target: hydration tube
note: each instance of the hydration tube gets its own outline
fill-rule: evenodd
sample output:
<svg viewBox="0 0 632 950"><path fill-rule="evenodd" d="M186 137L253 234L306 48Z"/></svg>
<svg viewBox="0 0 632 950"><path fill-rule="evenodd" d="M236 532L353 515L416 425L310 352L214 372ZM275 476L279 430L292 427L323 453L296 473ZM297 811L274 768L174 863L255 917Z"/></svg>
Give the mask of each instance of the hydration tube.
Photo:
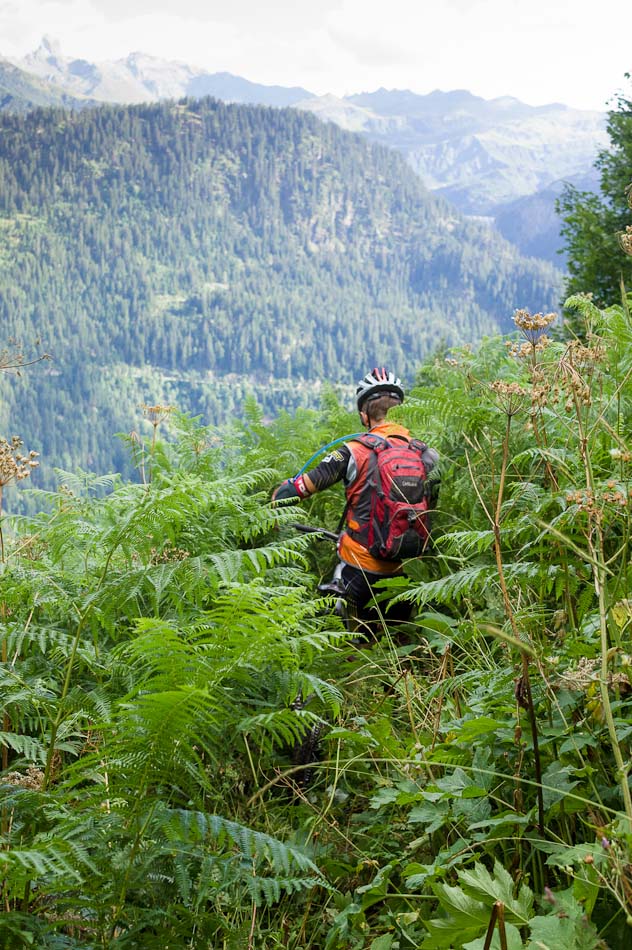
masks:
<svg viewBox="0 0 632 950"><path fill-rule="evenodd" d="M325 451L338 443L357 438L364 433L353 433L338 438L323 446L312 455L305 464L289 481L293 481L305 472L312 462Z"/></svg>

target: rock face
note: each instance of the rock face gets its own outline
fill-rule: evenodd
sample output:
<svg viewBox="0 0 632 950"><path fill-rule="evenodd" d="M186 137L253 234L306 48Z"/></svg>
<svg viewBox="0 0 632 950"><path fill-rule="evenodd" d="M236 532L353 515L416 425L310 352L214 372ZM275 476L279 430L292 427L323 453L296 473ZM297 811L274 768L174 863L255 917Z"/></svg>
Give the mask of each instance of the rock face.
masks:
<svg viewBox="0 0 632 950"><path fill-rule="evenodd" d="M80 108L90 103L90 100L79 100L71 95L58 85L53 85L19 68L7 60L0 58L0 112L25 113L36 107L59 106L69 108Z"/></svg>

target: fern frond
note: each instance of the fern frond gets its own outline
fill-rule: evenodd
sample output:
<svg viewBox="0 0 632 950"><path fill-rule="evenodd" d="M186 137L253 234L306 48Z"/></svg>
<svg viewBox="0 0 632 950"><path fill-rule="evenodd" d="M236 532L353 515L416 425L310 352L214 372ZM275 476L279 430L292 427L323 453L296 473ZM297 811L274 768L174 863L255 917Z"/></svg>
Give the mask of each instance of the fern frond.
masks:
<svg viewBox="0 0 632 950"><path fill-rule="evenodd" d="M317 715L307 710L298 710L284 709L243 718L237 725L237 730L243 734L252 734L267 738L269 746L278 748L291 747L302 740L314 727L323 727L323 720Z"/></svg>
<svg viewBox="0 0 632 950"><path fill-rule="evenodd" d="M414 584L395 599L411 601L419 605L433 601L445 605L458 602L469 595L480 594L491 583L497 583L497 574L495 566L489 565L469 567L437 580ZM527 562L516 562L504 565L506 582L512 583L522 580L535 579L545 577L550 584L560 569L558 565L548 565L544 570L539 563Z"/></svg>
<svg viewBox="0 0 632 950"><path fill-rule="evenodd" d="M216 814L209 815L201 812L174 810L172 814L171 831L170 839L174 841L173 834L180 835L186 840L203 840L213 837L221 848L227 844L237 847L241 855L257 866L268 865L275 874L282 873L288 874L293 868L310 873L324 887L325 881L321 873L310 857L298 848L284 843L272 836L255 830Z"/></svg>
<svg viewBox="0 0 632 950"><path fill-rule="evenodd" d="M4 731L0 733L0 747L9 748L21 757L25 762L36 763L46 763L47 746L38 738L27 735L21 735L16 733Z"/></svg>

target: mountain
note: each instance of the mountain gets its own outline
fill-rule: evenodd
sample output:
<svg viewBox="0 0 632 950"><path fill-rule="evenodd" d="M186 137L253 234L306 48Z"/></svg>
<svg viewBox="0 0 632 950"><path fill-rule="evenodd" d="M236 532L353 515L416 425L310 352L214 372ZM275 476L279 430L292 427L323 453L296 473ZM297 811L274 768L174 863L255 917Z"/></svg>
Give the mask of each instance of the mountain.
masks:
<svg viewBox="0 0 632 950"><path fill-rule="evenodd" d="M71 94L109 102L144 102L211 95L223 101L298 108L401 152L429 189L443 196L464 213L498 220L506 206L537 193L537 204L549 228L555 219L554 200L549 189L555 182L588 176L599 149L606 146L605 113L576 110L557 103L534 108L510 96L486 100L465 90L439 91L420 95L408 90L379 90L340 98L331 95L315 96L303 89L261 85L227 73L211 73L180 63L134 53L124 59L96 64L63 56L57 42L45 36L39 48L17 63L21 68ZM528 239L517 246L525 254L539 244ZM561 258L545 249L546 257L561 266ZM548 237L541 246L549 248ZM553 245L559 238L552 234Z"/></svg>
<svg viewBox="0 0 632 950"><path fill-rule="evenodd" d="M137 428L140 404L173 404L216 422L242 407L245 394L254 390L267 411L314 402L325 384L350 386L369 366L389 364L410 381L421 360L437 347L466 342L510 326L513 308L555 309L561 284L553 267L523 258L488 226L466 220L447 203L429 194L401 156L297 110L234 105L204 99L130 106L107 106L76 112L52 110L0 117L0 317L5 335L27 343L39 336L54 362L0 382L0 432L16 432L51 465L119 470L127 457L111 434Z"/></svg>
<svg viewBox="0 0 632 950"><path fill-rule="evenodd" d="M0 58L0 111L9 112L26 112L37 107L60 106L70 108L81 108L90 103L86 99L81 100L72 96L58 87L54 86L19 68L7 60Z"/></svg>
<svg viewBox="0 0 632 950"><path fill-rule="evenodd" d="M345 128L362 132L372 140L400 150L428 188L444 196L466 214L492 215L498 206L536 192L559 180L588 174L598 150L607 144L605 113L576 110L560 104L532 107L510 97L485 100L464 90L417 95L412 92L380 89L376 92L350 96L341 101L329 96L305 100L297 105Z"/></svg>
<svg viewBox="0 0 632 950"><path fill-rule="evenodd" d="M556 202L567 184L584 191L598 193L600 179L597 170L593 169L588 175L572 176L562 181L557 181L534 193L497 207L494 213L494 223L499 232L526 255L550 261L560 267L564 268L563 243L560 233L560 220L556 212Z"/></svg>
<svg viewBox="0 0 632 950"><path fill-rule="evenodd" d="M175 61L167 61L138 52L132 53L124 59L99 63L91 63L82 59L74 59L63 56L59 44L50 37L44 37L38 49L18 62L22 69L77 96L88 97L104 102L119 103L137 103L211 95L224 101L267 105L279 107L289 106L312 95L305 89L260 85L226 72L212 73Z"/></svg>

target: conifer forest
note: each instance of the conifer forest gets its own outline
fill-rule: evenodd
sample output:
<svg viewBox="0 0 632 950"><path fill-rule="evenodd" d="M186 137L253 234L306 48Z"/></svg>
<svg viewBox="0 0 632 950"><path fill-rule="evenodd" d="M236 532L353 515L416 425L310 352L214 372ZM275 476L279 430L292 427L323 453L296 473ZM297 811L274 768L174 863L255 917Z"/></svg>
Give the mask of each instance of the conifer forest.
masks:
<svg viewBox="0 0 632 950"><path fill-rule="evenodd" d="M622 950L632 945L632 299L632 210L625 189L632 178L632 108L622 99L611 113L611 148L601 156L602 197L568 191L560 202L573 263L563 306L539 262L511 262L502 245L469 244L469 227L428 194L395 156L297 113L204 102L3 116L0 145L1 433L0 445L1 947L71 950ZM328 442L359 430L350 390L392 312L386 361L407 377L406 401L388 414L440 452L441 485L428 552L379 585L377 631L348 631L320 583L330 579L337 559L331 539L300 527L335 530L345 501L341 484L296 504L271 505L271 491ZM394 600L410 604L410 621L390 625L385 604ZM427 265L437 254L452 264L434 284ZM202 147L222 119L221 147ZM287 402L271 385L278 378L287 382Z"/></svg>
<svg viewBox="0 0 632 950"><path fill-rule="evenodd" d="M53 358L40 371L1 387L0 426L19 433L56 467L132 473L115 433L131 430L139 404L172 404L217 423L241 413L247 394L254 393L267 414L317 403L323 384L351 386L377 354L411 379L421 360L438 346L465 342L506 329L514 306L553 310L561 291L558 271L544 262L524 258L486 225L467 219L429 193L399 155L295 110L237 106L205 99L145 106L105 107L77 112L37 109L23 116L0 112L0 319L5 335ZM42 467L42 485L55 485Z"/></svg>

